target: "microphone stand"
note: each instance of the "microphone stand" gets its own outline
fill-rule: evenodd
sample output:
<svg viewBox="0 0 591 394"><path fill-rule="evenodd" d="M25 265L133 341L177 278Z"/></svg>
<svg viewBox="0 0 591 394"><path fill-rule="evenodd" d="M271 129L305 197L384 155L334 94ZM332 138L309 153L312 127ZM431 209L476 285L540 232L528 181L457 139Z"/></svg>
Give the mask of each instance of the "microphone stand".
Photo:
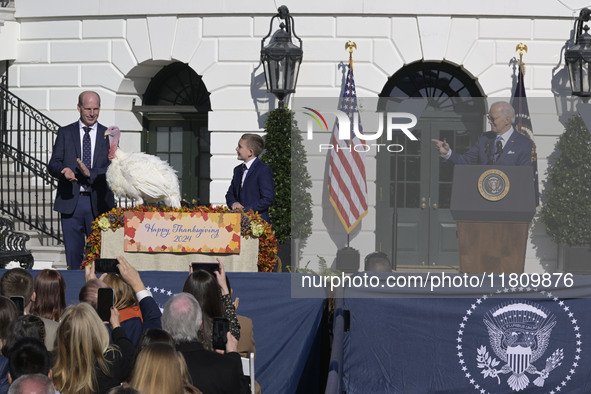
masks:
<svg viewBox="0 0 591 394"><path fill-rule="evenodd" d="M488 159L487 164L490 164L492 161L494 165L494 158L492 154L490 142L488 140L485 144L485 152L487 156Z"/></svg>
<svg viewBox="0 0 591 394"><path fill-rule="evenodd" d="M493 160L493 165L498 160L503 152L503 148L502 143L500 140L496 142L496 157L494 161Z"/></svg>

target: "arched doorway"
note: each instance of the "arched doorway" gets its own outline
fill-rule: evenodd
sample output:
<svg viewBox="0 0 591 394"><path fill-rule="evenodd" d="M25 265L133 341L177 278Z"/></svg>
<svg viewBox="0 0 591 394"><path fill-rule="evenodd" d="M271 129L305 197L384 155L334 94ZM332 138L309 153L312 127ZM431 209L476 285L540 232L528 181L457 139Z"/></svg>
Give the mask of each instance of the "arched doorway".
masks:
<svg viewBox="0 0 591 394"><path fill-rule="evenodd" d="M419 121L412 131L419 141L409 141L402 133L394 136L390 143L401 144L405 149L399 153L381 151L377 153L376 249L391 255L397 266L434 266L445 267L458 265L456 227L449 211L453 170L452 164L443 163L431 139L446 139L455 150L466 151L484 130L486 107L482 92L476 80L459 67L443 62L427 62L421 61L405 66L389 79L380 95L381 111L387 111L393 102L411 104L410 107L420 108L416 114Z"/></svg>
<svg viewBox="0 0 591 394"><path fill-rule="evenodd" d="M208 129L207 114L211 109L209 94L200 76L185 63L172 63L162 68L151 80L143 96L143 105L134 109L143 113L142 147L145 152L156 155L169 162L176 171L180 182L182 199L194 204L209 205L210 171L210 133Z"/></svg>

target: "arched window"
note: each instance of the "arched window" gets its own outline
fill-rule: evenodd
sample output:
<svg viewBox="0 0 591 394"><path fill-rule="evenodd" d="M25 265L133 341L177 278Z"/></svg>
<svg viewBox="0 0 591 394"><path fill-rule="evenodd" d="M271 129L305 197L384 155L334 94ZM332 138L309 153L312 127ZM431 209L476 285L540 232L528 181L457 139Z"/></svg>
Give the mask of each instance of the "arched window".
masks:
<svg viewBox="0 0 591 394"><path fill-rule="evenodd" d="M144 131L142 138L144 150L169 162L177 172L181 187L181 195L184 200L192 204L209 205L210 171L210 134L208 128L207 113L211 110L210 95L200 76L187 64L176 62L163 67L151 80L143 96L143 104L140 108L144 118Z"/></svg>

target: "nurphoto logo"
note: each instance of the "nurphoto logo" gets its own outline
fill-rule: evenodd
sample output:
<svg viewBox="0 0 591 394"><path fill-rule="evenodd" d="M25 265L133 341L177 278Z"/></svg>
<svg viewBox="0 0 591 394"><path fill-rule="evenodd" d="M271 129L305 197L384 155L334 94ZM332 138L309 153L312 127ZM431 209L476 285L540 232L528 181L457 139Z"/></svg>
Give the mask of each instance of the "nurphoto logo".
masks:
<svg viewBox="0 0 591 394"><path fill-rule="evenodd" d="M395 132L401 131L410 141L418 141L417 137L410 131L418 123L415 114L404 112L377 112L373 114L377 117L377 130L373 132L362 130L359 112L353 112L350 116L345 112L336 109L335 111L325 111L325 114L335 115L339 130L335 130L334 137L329 144L319 144L319 151L342 150L364 152L386 150L393 153L402 152L405 148L399 143L366 143L370 141L377 141L385 133L387 141L391 142ZM303 114L307 115L307 121L306 136L307 140L314 140L314 128L322 132L330 132L326 118L321 112L310 107L303 107ZM338 143L340 141L346 141L346 144ZM335 137L339 141L334 141Z"/></svg>

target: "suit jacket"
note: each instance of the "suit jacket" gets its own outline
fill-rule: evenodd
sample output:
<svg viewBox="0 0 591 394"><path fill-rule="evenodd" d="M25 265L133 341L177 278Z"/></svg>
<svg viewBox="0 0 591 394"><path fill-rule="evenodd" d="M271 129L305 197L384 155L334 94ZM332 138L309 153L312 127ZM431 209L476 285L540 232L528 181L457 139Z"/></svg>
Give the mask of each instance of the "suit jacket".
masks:
<svg viewBox="0 0 591 394"><path fill-rule="evenodd" d="M234 202L240 202L244 207L245 212L251 209L258 212L263 219L269 222L269 208L273 202L275 194L274 189L274 183L271 168L257 158L256 157L248 171L241 190L240 191L241 175L241 165L235 167L233 171L233 178L226 195L226 203L230 208Z"/></svg>
<svg viewBox="0 0 591 394"><path fill-rule="evenodd" d="M73 213L78 201L80 190L80 184L68 181L61 172L66 166L75 172L79 180L84 179L78 168L76 158L82 158L81 148L79 121L58 129L58 134L53 147L52 156L48 164L48 170L51 175L58 179L58 185L54 208L58 212L66 214ZM109 140L103 137L106 127L98 123L92 166L88 183L90 187L92 210L95 217L102 213L106 212L114 207L114 196L107 184L106 177L106 172L110 162L108 158L109 146Z"/></svg>
<svg viewBox="0 0 591 394"><path fill-rule="evenodd" d="M514 130L509 140L503 148L503 151L496 161L496 165L532 165L532 149L533 143L528 137ZM487 132L482 135L474 146L464 154L459 154L452 150L449 160L455 164L483 164L481 165L493 164L486 152L486 144L489 143L492 152L495 148L495 140L497 136L495 132Z"/></svg>
<svg viewBox="0 0 591 394"><path fill-rule="evenodd" d="M242 372L242 366L239 354L235 352L222 355L212 351L206 350L200 342L196 341L182 342L177 343L177 350L183 354L194 386L198 388L203 394L233 394L242 393L245 391L241 384Z"/></svg>
<svg viewBox="0 0 591 394"><path fill-rule="evenodd" d="M150 328L162 328L161 323L161 318L162 314L158 306L153 297L149 296L143 298L139 303L139 308L142 318L138 317L133 317L125 320L121 320L121 326L124 330L127 336L134 345L137 346L143 332Z"/></svg>

